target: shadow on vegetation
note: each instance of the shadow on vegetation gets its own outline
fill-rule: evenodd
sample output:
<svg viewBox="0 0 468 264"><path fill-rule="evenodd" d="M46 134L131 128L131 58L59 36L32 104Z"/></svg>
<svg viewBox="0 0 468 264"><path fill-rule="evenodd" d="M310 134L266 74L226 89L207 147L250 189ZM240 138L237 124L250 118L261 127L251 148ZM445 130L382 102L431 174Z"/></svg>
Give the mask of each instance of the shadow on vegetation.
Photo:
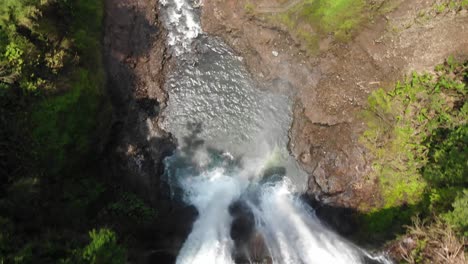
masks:
<svg viewBox="0 0 468 264"><path fill-rule="evenodd" d="M351 208L339 207L322 203L304 194L303 200L313 208L317 216L323 223L342 236L354 242L364 248L372 250L379 249L389 240L404 232L404 226L411 224L411 218L416 215L423 213L421 204L413 205L404 205L396 207L381 209L375 212L363 213Z"/></svg>

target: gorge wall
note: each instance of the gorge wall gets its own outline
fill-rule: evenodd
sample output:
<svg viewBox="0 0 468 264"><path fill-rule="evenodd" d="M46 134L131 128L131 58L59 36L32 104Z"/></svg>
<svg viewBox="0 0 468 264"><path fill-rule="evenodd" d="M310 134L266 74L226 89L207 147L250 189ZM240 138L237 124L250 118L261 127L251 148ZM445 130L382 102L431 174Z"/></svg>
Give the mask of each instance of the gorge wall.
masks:
<svg viewBox="0 0 468 264"><path fill-rule="evenodd" d="M113 123L107 149L106 173L116 181L124 183L125 187L137 193L157 209L157 222L144 229L152 248L165 249L156 256L151 256L151 252L141 253L150 258L159 258L166 253L169 258L176 255L182 241L190 230L191 222L196 213L192 208L172 201L169 188L162 178L164 171L163 159L173 153L176 143L172 136L159 127L160 114L166 105L167 95L163 88L166 75L171 67L171 56L166 47L166 32L159 18L159 2L150 0L107 0L105 18L104 57L108 79L107 84L114 111Z"/></svg>

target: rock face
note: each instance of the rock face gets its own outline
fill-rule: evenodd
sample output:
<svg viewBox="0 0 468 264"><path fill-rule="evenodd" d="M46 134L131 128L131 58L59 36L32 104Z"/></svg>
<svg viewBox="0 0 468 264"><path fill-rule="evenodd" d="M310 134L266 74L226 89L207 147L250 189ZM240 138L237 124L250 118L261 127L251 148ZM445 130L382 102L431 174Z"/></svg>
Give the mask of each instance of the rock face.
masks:
<svg viewBox="0 0 468 264"><path fill-rule="evenodd" d="M358 132L353 132L352 124L346 123L329 124L313 123L306 117L300 107L296 107L296 111L302 111L299 113L295 113L295 119L291 131L292 136L291 147L305 170L310 173L308 188L308 194L314 199L328 204L332 204L342 207L348 207L355 208L356 205L369 198L366 194L373 195L372 184L363 185L359 184L360 178L364 178L370 171L370 167L366 158L367 157L366 150L358 142ZM309 135L309 137L301 138L304 135Z"/></svg>
<svg viewBox="0 0 468 264"><path fill-rule="evenodd" d="M148 241L155 241L151 248L164 249L168 257L173 257L190 230L191 220L196 215L196 211L180 203L176 203L171 200L169 188L162 178L164 171L163 159L172 153L175 148L175 143L170 134L159 128L160 113L165 106L167 96L164 90L165 75L170 67L170 56L166 47L166 34L158 18L158 1L150 0L106 0L104 48L104 57L108 80L107 84L114 111L114 119L107 151L106 169L112 180L126 184L126 188L134 191L147 200L157 209L158 216L157 223L148 228Z"/></svg>
<svg viewBox="0 0 468 264"><path fill-rule="evenodd" d="M202 22L204 31L221 37L241 55L253 76L263 88L290 92L296 95L296 105L294 113L294 123L290 132L290 149L309 174L309 194L323 202L339 207L365 209L380 203L378 184L367 177L371 171L372 158L358 140L366 126L358 115L367 106L367 97L376 88L389 86L404 75L412 71L428 71L452 54L468 54L468 15L466 11L448 13L443 15L434 14L433 8L435 1L418 0L412 1L388 0L397 8L383 16L376 16L348 43L335 42L331 36L320 39L319 55L308 55L301 43L290 34L287 29L266 19L263 5L268 1L256 0L228 0L224 1L203 1ZM420 22L420 13L428 14L429 18ZM286 1L274 1L280 9Z"/></svg>
<svg viewBox="0 0 468 264"><path fill-rule="evenodd" d="M106 6L104 48L104 53L108 79L108 89L114 108L115 120L112 131L111 158L115 175L119 175L135 189L153 202L157 202L157 190L160 183L159 178L163 171L162 159L171 153L174 148L174 144L169 134L159 128L158 123L160 110L165 106L166 94L163 89L164 79L168 57L165 45L165 33L157 18L157 1L143 0L106 0Z"/></svg>

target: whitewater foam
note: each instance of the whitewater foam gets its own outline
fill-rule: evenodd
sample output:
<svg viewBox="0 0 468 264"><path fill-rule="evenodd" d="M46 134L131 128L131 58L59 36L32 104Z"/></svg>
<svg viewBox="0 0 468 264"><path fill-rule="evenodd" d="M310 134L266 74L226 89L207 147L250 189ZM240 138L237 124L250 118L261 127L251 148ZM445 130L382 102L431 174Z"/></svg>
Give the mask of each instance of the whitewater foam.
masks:
<svg viewBox="0 0 468 264"><path fill-rule="evenodd" d="M177 264L198 264L211 263L220 264L235 263L237 255L247 256L249 262L256 263L264 261L277 264L317 264L330 263L343 264L364 263L365 259L373 260L379 263L391 263L382 256L375 257L340 237L322 224L315 214L312 208L299 199L294 184L286 177L279 175L263 181L256 177L244 177L247 173L242 171L229 155L217 156L213 155L205 171L183 170L169 171L168 175L172 180L172 184L183 189L183 198L186 203L196 207L199 215L193 226L192 231L183 245L177 258ZM232 237L233 216L230 211L233 204L239 202L247 205L248 210L252 213L255 223L252 227L252 234L247 234L245 242L241 240L242 246L236 245ZM167 165L169 169L181 156L176 155L168 159ZM256 242L265 248L263 252L257 253ZM263 167L261 163L257 167Z"/></svg>
<svg viewBox="0 0 468 264"><path fill-rule="evenodd" d="M160 4L164 7L165 11L163 14L163 20L168 31L168 44L173 48L176 55L180 55L190 51L192 42L202 31L201 28L200 23L194 13L194 9L191 4L189 4L187 0L159 0Z"/></svg>
<svg viewBox="0 0 468 264"><path fill-rule="evenodd" d="M186 200L197 208L199 216L193 226L193 229L182 248L177 259L177 263L183 264L202 263L233 263L231 253L233 250L234 244L230 236L230 226L232 218L227 210L230 204L239 198L241 194L242 184L234 178L225 175L223 168L217 168L211 171L208 171L197 177L193 177L185 178L181 183L185 191Z"/></svg>
<svg viewBox="0 0 468 264"><path fill-rule="evenodd" d="M340 237L322 224L310 207L297 197L307 185L307 176L290 156L287 150L288 130L292 120L290 100L287 96L259 91L234 52L218 39L203 35L198 16L188 0L160 0L165 24L168 31L168 41L180 63L175 71L169 76L166 88L169 94L168 104L163 114L165 120L162 125L177 138L179 147L175 155L166 159L166 177L172 188L183 192L172 191L174 196L181 195L184 201L197 209L198 217L177 258L178 264L225 264L238 262L288 264L364 263L365 259L371 259L381 263L390 263L383 256L375 257ZM245 208L234 214L233 204L242 204ZM232 233L237 222L240 227L241 237Z"/></svg>
<svg viewBox="0 0 468 264"><path fill-rule="evenodd" d="M300 263L316 264L323 263L334 263L338 264L361 263L361 257L358 251L349 244L341 239L335 234L323 226L310 208L297 198L293 187L285 177L282 181L272 184L268 184L260 187L260 196L258 205L249 203L257 220L257 228L263 236L273 263L295 264Z"/></svg>

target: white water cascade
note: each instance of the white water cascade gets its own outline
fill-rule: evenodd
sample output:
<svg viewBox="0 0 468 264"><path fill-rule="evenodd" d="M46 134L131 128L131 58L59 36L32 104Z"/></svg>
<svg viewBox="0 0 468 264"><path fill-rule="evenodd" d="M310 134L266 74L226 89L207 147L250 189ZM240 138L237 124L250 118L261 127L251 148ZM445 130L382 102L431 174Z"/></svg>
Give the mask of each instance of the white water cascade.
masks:
<svg viewBox="0 0 468 264"><path fill-rule="evenodd" d="M169 76L166 85L169 96L168 104L163 114L164 119L163 126L177 138L179 145L177 153L166 159L166 177L173 189L174 195L181 197L186 203L196 206L198 217L177 258L178 264L276 263L280 264L377 263L391 263L382 256L375 257L342 238L326 227L315 215L313 210L298 197L306 187L307 177L287 151L288 132L291 121L291 102L287 95L274 94L256 89L254 84L239 58L220 40L203 34L197 13L190 0L160 0L164 23L168 31L168 42L177 58L178 64L175 71Z"/></svg>
<svg viewBox="0 0 468 264"><path fill-rule="evenodd" d="M168 44L173 47L176 55L182 54L190 49L191 41L201 33L201 27L197 17L193 14L193 6L188 3L192 0L160 0L160 4L165 8L166 18L165 24L168 30Z"/></svg>

